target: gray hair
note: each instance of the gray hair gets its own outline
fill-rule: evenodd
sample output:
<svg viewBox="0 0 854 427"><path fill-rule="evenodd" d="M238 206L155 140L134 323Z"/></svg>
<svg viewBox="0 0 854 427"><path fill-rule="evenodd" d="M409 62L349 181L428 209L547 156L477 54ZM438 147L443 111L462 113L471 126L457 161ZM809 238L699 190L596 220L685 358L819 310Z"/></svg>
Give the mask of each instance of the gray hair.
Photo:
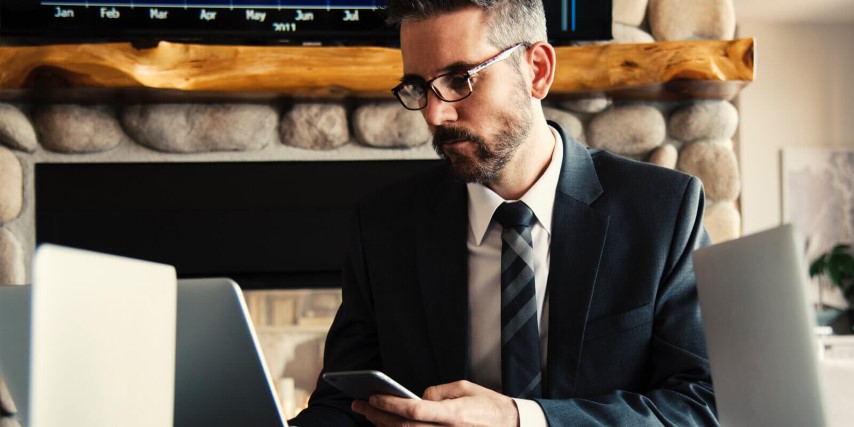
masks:
<svg viewBox="0 0 854 427"><path fill-rule="evenodd" d="M399 26L402 22L424 20L462 9L469 6L476 6L485 12L489 43L502 50L517 43L523 42L529 45L539 41L547 41L546 20L542 0L388 0L386 11L388 24Z"/></svg>

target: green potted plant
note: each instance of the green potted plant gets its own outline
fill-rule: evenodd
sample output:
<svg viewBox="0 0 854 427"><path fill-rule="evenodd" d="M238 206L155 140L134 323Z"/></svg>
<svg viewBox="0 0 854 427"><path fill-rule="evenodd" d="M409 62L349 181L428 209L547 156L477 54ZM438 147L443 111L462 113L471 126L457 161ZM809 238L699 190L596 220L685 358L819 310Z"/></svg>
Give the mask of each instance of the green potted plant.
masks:
<svg viewBox="0 0 854 427"><path fill-rule="evenodd" d="M850 334L854 333L854 290L854 256L849 252L850 244L838 244L830 250L818 256L810 265L809 272L810 277L825 275L835 286L839 287L848 303L848 309L841 313L831 324L835 334Z"/></svg>

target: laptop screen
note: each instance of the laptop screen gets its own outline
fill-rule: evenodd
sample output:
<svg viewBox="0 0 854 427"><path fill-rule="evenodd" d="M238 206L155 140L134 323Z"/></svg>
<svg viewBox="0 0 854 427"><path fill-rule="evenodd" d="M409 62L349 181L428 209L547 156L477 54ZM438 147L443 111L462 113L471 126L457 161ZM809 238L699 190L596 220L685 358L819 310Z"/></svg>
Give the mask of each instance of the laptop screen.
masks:
<svg viewBox="0 0 854 427"><path fill-rule="evenodd" d="M817 361L817 341L814 335L815 317L807 297L806 276L801 245L791 225L777 228L694 251L694 263L715 392L721 424L732 426L826 426L824 405Z"/></svg>

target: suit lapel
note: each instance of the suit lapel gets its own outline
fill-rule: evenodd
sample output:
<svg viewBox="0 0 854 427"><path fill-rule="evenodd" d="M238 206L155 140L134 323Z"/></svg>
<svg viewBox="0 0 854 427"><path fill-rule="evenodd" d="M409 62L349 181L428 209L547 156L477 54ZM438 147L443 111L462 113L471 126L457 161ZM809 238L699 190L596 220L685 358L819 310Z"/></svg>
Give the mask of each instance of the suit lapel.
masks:
<svg viewBox="0 0 854 427"><path fill-rule="evenodd" d="M585 327L608 227L608 216L593 209L590 205L603 193L591 156L586 148L562 134L564 141L564 159L554 206L548 287L549 310L548 355L548 366L544 397L572 396L576 386Z"/></svg>
<svg viewBox="0 0 854 427"><path fill-rule="evenodd" d="M466 246L467 220L467 200L465 186L447 177L433 196L425 199L426 205L419 210L416 227L417 251L416 255L418 272L427 318L427 328L440 378L440 384L467 378L468 342L469 329L468 325L467 250Z"/></svg>

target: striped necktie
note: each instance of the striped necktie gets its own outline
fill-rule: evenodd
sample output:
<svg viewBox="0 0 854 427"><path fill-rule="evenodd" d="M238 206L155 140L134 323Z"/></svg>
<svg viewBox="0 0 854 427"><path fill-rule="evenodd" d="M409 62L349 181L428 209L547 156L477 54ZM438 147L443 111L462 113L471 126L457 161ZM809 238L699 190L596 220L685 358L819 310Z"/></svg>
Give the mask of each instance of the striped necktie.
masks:
<svg viewBox="0 0 854 427"><path fill-rule="evenodd" d="M519 398L537 398L541 396L541 368L536 295L533 262L533 250L530 226L534 220L534 215L530 208L522 202L502 204L495 212L494 219L502 225L501 292L501 364L502 392L506 395Z"/></svg>

